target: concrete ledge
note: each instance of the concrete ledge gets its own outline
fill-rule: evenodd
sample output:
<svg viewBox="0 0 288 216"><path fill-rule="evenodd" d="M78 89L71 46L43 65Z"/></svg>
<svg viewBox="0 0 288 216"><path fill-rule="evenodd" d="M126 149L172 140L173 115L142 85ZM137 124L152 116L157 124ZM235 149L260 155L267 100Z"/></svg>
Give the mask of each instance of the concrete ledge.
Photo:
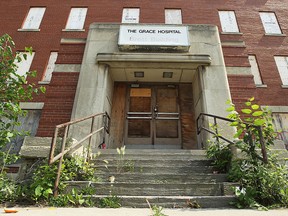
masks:
<svg viewBox="0 0 288 216"><path fill-rule="evenodd" d="M252 75L251 70L251 68L249 67L226 67L227 74L230 75Z"/></svg>
<svg viewBox="0 0 288 216"><path fill-rule="evenodd" d="M222 47L236 47L245 48L246 46L245 47L245 42L243 41L222 41L222 43L221 41Z"/></svg>
<svg viewBox="0 0 288 216"><path fill-rule="evenodd" d="M24 139L23 144L19 153L22 157L29 158L46 158L49 156L50 148L51 143L52 139L51 137L32 137L26 136Z"/></svg>
<svg viewBox="0 0 288 216"><path fill-rule="evenodd" d="M54 72L80 72L81 66L81 64L56 64L55 67Z"/></svg>
<svg viewBox="0 0 288 216"><path fill-rule="evenodd" d="M288 106L261 106L261 108L266 108L266 107L272 111L272 113L288 113Z"/></svg>
<svg viewBox="0 0 288 216"><path fill-rule="evenodd" d="M62 38L60 43L63 44L86 44L86 38L82 39L84 38Z"/></svg>
<svg viewBox="0 0 288 216"><path fill-rule="evenodd" d="M44 102L20 102L20 108L26 110L39 110L43 109L44 105Z"/></svg>
<svg viewBox="0 0 288 216"><path fill-rule="evenodd" d="M16 31L21 32L38 32L41 30L39 29L19 29Z"/></svg>

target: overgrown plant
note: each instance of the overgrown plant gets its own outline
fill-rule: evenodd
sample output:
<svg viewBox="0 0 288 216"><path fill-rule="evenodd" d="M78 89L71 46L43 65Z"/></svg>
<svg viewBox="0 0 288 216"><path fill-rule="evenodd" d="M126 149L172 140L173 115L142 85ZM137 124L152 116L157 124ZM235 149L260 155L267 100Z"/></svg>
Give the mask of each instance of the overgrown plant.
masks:
<svg viewBox="0 0 288 216"><path fill-rule="evenodd" d="M254 102L254 98L250 98L245 104L245 108L241 109L241 115L236 110L235 105L229 101L230 107L226 110L231 113L227 117L234 120L234 122L230 124L238 129L234 137L240 140L236 142L236 147L242 151L243 159L237 159L233 161L229 174L229 180L240 182L240 187L236 189L237 202L235 203L238 208L248 208L246 207L266 209L266 207L277 206L288 206L288 175L287 168L274 158L269 150L269 146L273 145L275 138L275 134L272 123L271 113L266 109L261 110L259 105ZM268 157L267 162L261 155L259 150L261 141L263 141L266 148Z"/></svg>
<svg viewBox="0 0 288 216"><path fill-rule="evenodd" d="M23 185L23 198L31 202L42 203L47 204L51 203L53 206L56 202L57 205L62 206L61 203L66 203L72 205L81 205L84 203L86 206L87 204L85 199L84 202L81 201L83 198L81 194L77 194L75 190L73 190L69 193L64 193L64 191L67 185L66 185L65 181L87 180L92 181L94 180L94 171L93 164L86 163L83 158L77 157L71 158L65 158L63 162L60 180L58 188L59 198L53 198L54 183L56 178L58 168L56 163L49 166L46 161L36 169L33 176L31 181L27 184Z"/></svg>
<svg viewBox="0 0 288 216"><path fill-rule="evenodd" d="M118 196L112 195L110 196L101 198L99 201L99 207L102 208L119 208L121 207L120 198Z"/></svg>
<svg viewBox="0 0 288 216"><path fill-rule="evenodd" d="M122 146L124 147L118 148L116 149L118 154L117 165L117 172L119 173L123 171L125 160L125 147L127 146Z"/></svg>
<svg viewBox="0 0 288 216"><path fill-rule="evenodd" d="M29 77L36 77L36 71L28 71L22 75L17 74L18 64L21 62L26 60L28 55L32 55L32 48L25 48L26 53L21 55L20 53L14 51L15 45L11 37L7 34L0 37L0 117L1 115L0 124L0 157L1 175L4 171L5 164L13 163L18 158L10 154L11 148L14 146L8 145L15 137L23 135L27 135L28 131L19 131L16 127L20 125L19 117L25 116L26 112L20 108L20 102L23 101L31 100L34 94L38 94L40 92L45 92L45 88L41 87L37 88L34 83L27 83L26 78Z"/></svg>
<svg viewBox="0 0 288 216"><path fill-rule="evenodd" d="M12 39L8 34L5 34L0 37L0 117L1 115L0 122L0 202L16 200L17 186L15 182L7 177L5 170L5 166L15 162L19 157L11 152L14 146L12 140L19 136L29 135L27 131L19 131L18 127L20 126L19 118L24 117L26 113L20 106L20 102L23 101L31 100L34 94L38 94L40 92L45 92L45 88L41 87L38 88L32 83L27 84L26 77L36 77L36 71L28 71L21 75L17 74L18 64L21 62L26 60L28 55L32 55L32 48L25 48L26 53L22 55L14 50L15 49L15 45Z"/></svg>
<svg viewBox="0 0 288 216"><path fill-rule="evenodd" d="M216 141L208 143L210 144L206 151L206 154L208 158L213 160L212 164L217 171L217 172L222 173L227 173L230 167L232 159L232 155L233 157L230 147L230 145L226 145L228 144L221 142Z"/></svg>

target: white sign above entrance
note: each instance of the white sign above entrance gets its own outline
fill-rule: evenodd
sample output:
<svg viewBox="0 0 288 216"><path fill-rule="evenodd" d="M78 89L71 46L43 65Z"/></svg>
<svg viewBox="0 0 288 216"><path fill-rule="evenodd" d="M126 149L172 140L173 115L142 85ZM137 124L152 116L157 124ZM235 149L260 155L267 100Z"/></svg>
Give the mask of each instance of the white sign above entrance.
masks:
<svg viewBox="0 0 288 216"><path fill-rule="evenodd" d="M187 52L190 46L188 38L188 30L186 26L160 25L121 25L120 28L119 39L118 43L120 51L135 50L165 50Z"/></svg>

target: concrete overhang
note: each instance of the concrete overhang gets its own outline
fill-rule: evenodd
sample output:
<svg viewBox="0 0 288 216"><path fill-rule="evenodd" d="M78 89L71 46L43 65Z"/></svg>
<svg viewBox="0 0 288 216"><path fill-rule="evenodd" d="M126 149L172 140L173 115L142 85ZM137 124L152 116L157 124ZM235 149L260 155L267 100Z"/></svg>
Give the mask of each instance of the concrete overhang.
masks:
<svg viewBox="0 0 288 216"><path fill-rule="evenodd" d="M174 54L170 53L161 54L163 53L105 53L98 53L96 59L97 64L102 64L109 65L109 69L111 76L114 81L129 82L187 82L191 83L196 72L198 66L203 65L211 65L211 57L208 55ZM163 72L172 72L173 74L171 78L166 78L163 76ZM140 71L144 74L146 74L142 77L135 77L134 73Z"/></svg>
<svg viewBox="0 0 288 216"><path fill-rule="evenodd" d="M203 55L181 54L173 54L167 53L163 54L157 53L125 53L98 53L95 61L99 64L106 64L113 68L114 67L133 68L137 67L144 68L160 68L191 69L195 69L201 65L211 65L211 57L208 55Z"/></svg>

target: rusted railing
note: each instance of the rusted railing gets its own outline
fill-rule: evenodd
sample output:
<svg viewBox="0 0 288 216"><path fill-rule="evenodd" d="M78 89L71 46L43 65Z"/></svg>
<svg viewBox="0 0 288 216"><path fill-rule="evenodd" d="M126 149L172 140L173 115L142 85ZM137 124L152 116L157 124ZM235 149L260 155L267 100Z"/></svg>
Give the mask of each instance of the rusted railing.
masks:
<svg viewBox="0 0 288 216"><path fill-rule="evenodd" d="M54 186L54 190L53 192L54 196L58 196L58 187L61 174L61 169L64 155L74 149L79 148L87 139L88 141L87 151L88 161L89 159L90 151L92 140L93 135L97 134L98 133L103 132L103 141L104 143L106 133L109 134L110 124L110 118L107 112L103 113L100 113L96 114L83 118L64 123L56 126L53 138L52 139L48 163L50 165L59 160L57 175ZM90 128L90 133L83 138L81 140L74 143L69 147L65 150L66 146L67 138L69 132L70 126L88 120L91 119ZM61 144L61 149L60 153L55 156L54 155L57 141L58 137L62 137ZM94 129L95 119L102 117L103 117L102 125L98 129ZM102 143L97 146L104 144Z"/></svg>
<svg viewBox="0 0 288 216"><path fill-rule="evenodd" d="M234 142L226 138L219 134L218 133L217 123L217 119L220 120L228 122L235 122L235 120L230 119L215 115L204 113L200 113L200 114L197 119L197 134L199 135L201 132L203 130L209 133L214 135L218 143L219 143L219 139L221 139L229 143L230 144L234 144ZM246 123L247 128L252 127L256 129L258 131L259 135L259 142L261 146L262 159L259 155L260 159L265 163L268 163L267 150L266 151L265 141L263 135L262 127L261 126L257 126L250 123L243 122L245 125ZM205 116L213 118L213 123L215 127L215 131L212 130L203 126L204 118ZM252 148L253 144L253 138L249 131L248 130L249 144ZM200 122L201 120L201 124Z"/></svg>

